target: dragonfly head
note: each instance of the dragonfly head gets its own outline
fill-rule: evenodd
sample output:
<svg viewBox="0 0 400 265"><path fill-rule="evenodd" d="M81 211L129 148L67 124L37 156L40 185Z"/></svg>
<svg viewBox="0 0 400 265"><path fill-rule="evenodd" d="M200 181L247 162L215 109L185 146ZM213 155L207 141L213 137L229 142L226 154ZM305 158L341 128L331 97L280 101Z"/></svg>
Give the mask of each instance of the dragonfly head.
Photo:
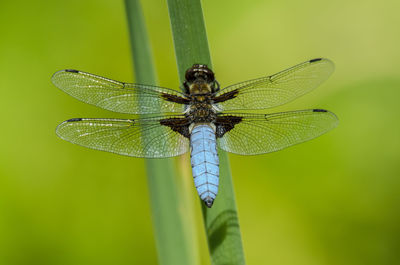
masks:
<svg viewBox="0 0 400 265"><path fill-rule="evenodd" d="M204 64L195 64L185 72L185 80L184 84L187 94L203 94L212 93L216 92L215 88L216 86L216 82L214 74L212 70L208 68L208 66Z"/></svg>

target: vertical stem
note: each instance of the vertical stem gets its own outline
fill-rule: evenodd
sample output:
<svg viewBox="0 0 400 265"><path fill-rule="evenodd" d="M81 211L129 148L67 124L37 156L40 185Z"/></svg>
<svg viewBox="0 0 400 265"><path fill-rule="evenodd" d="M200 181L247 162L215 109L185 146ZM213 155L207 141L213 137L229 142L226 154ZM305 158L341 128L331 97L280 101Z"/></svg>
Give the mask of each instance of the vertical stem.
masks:
<svg viewBox="0 0 400 265"><path fill-rule="evenodd" d="M204 222L207 234L208 243L212 264L216 265L223 264L245 264L244 256L237 212L234 195L232 179L227 154L221 150L219 151L220 163L220 190L212 208L208 209L202 204ZM200 0L167 0L171 23L173 37L180 81L183 82L185 70L195 63L207 64L212 69L211 61L202 10Z"/></svg>
<svg viewBox="0 0 400 265"><path fill-rule="evenodd" d="M194 253L197 251L193 246L193 233L194 229L190 218L188 218L183 210L189 208L185 204L185 200L181 198L182 193L179 187L179 180L171 159L147 159L146 162L150 197L155 239L157 248L159 264L166 265L184 265L197 264ZM127 15L131 44L132 53L135 71L136 82L146 84L156 85L156 79L150 47L143 16L139 0L125 0L125 4Z"/></svg>

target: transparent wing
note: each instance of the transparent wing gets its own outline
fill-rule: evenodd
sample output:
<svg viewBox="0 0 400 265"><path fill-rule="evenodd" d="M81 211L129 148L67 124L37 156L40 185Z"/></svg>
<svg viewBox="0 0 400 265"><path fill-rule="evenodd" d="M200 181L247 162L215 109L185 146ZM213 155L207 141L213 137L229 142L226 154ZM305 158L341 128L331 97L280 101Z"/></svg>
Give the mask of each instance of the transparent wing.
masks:
<svg viewBox="0 0 400 265"><path fill-rule="evenodd" d="M228 124L224 128L233 128L225 133L218 141L219 147L224 150L230 152L243 155L251 155L262 154L277 151L296 144L304 142L319 136L327 132L337 126L338 120L335 114L325 110L315 109L313 110L306 110L268 114L222 114L217 120L222 128L224 123Z"/></svg>
<svg viewBox="0 0 400 265"><path fill-rule="evenodd" d="M265 109L281 105L291 101L302 95L306 94L315 88L323 82L330 76L334 69L334 63L327 59L318 58L304 62L288 69L273 75L243 82L225 88L215 94L215 100L222 111L253 109Z"/></svg>
<svg viewBox="0 0 400 265"><path fill-rule="evenodd" d="M56 132L59 137L69 142L90 148L134 157L161 158L170 157L180 155L188 151L189 144L188 139L182 136L182 135L166 126L160 125L160 120L170 118L167 116L160 118L154 118L133 120L113 119L93 119L83 118L71 119L63 122L57 127Z"/></svg>
<svg viewBox="0 0 400 265"><path fill-rule="evenodd" d="M84 102L109 110L122 113L133 114L175 113L183 112L186 99L183 93L170 89L154 86L124 83L116 81L88 73L75 70L62 70L55 73L52 77L53 84L70 95Z"/></svg>

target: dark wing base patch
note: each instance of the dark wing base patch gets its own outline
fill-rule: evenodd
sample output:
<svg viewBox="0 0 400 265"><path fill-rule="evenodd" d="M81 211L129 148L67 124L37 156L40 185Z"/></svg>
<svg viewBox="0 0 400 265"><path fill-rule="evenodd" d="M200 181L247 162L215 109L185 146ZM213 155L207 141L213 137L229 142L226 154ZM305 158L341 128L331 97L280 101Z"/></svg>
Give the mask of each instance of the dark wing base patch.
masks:
<svg viewBox="0 0 400 265"><path fill-rule="evenodd" d="M166 126L170 128L174 131L179 133L185 137L188 138L190 138L189 126L190 126L190 120L187 118L166 118L168 119L164 119L160 120L160 124L164 126Z"/></svg>
<svg viewBox="0 0 400 265"><path fill-rule="evenodd" d="M190 102L190 100L186 98L179 96L171 94L165 93L161 93L161 97L167 101L168 101L180 104L189 104Z"/></svg>
<svg viewBox="0 0 400 265"><path fill-rule="evenodd" d="M223 116L217 116L215 124L216 128L216 134L217 138L220 138L224 136L224 134L228 132L234 128L236 124L240 123L242 121L242 117L238 116L227 115Z"/></svg>
<svg viewBox="0 0 400 265"><path fill-rule="evenodd" d="M226 101L234 98L237 97L238 93L239 93L238 89L236 89L231 91L230 91L213 98L213 103L218 103Z"/></svg>

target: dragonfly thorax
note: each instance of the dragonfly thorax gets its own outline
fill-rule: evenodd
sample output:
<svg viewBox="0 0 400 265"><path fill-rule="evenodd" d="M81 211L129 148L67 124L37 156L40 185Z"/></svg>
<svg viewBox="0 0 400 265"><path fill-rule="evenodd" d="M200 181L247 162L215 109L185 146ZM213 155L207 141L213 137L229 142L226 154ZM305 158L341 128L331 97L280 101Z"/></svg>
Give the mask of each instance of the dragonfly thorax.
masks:
<svg viewBox="0 0 400 265"><path fill-rule="evenodd" d="M193 123L206 123L215 122L216 118L217 115L215 110L210 103L203 103L199 102L201 103L196 103L190 106L187 116L192 122Z"/></svg>
<svg viewBox="0 0 400 265"><path fill-rule="evenodd" d="M206 82L202 79L200 79L193 83L188 85L190 95L204 95L211 94L212 92L212 88L210 84Z"/></svg>

